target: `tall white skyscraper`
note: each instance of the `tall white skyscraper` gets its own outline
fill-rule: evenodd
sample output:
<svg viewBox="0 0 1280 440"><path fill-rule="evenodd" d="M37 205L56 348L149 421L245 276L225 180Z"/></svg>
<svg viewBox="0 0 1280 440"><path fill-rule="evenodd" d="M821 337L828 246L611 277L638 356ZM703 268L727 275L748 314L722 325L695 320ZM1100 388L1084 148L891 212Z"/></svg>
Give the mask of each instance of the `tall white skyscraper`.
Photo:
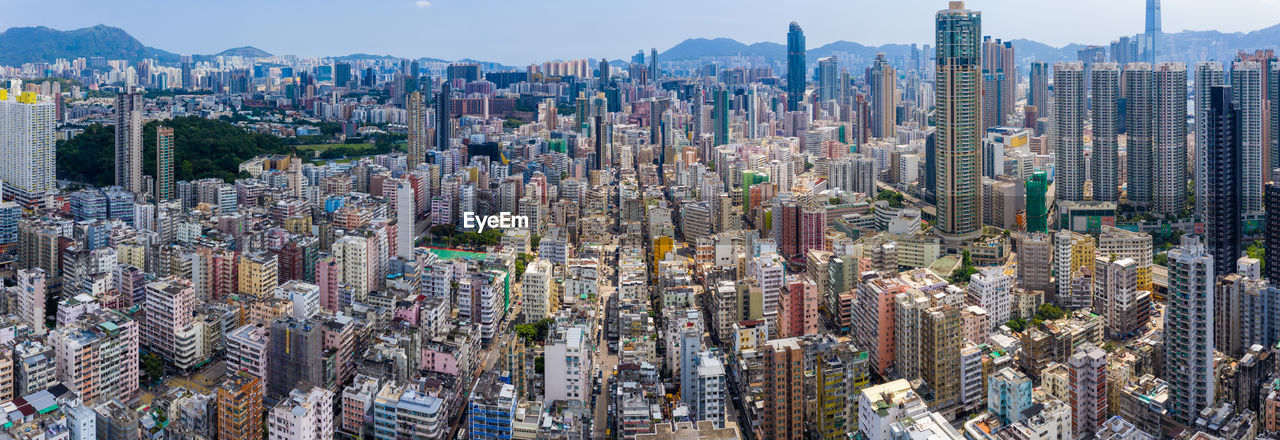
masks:
<svg viewBox="0 0 1280 440"><path fill-rule="evenodd" d="M1184 236L1181 246L1169 251L1169 283L1167 308L1164 317L1164 328L1166 369L1165 378L1170 388L1169 398L1166 404L1169 414L1175 421L1187 425L1193 423L1200 411L1214 401L1214 337L1213 333L1215 272L1213 258L1196 236Z"/></svg>
<svg viewBox="0 0 1280 440"><path fill-rule="evenodd" d="M1093 113L1092 118L1092 149L1090 175L1093 191L1093 200L1113 202L1119 202L1119 175L1118 134L1120 119L1119 101L1120 95L1120 69L1115 63L1095 63L1092 67L1091 84L1092 96L1091 101Z"/></svg>
<svg viewBox="0 0 1280 440"><path fill-rule="evenodd" d="M1126 64L1123 74L1125 96L1126 144L1127 175L1126 183L1128 203L1135 206L1149 206L1152 198L1153 154L1153 126L1152 115L1155 103L1155 93L1152 66L1144 62Z"/></svg>
<svg viewBox="0 0 1280 440"><path fill-rule="evenodd" d="M56 154L55 123L55 106L50 99L40 99L32 92L10 95L5 89L0 89L0 154L4 159L0 161L0 177L5 195L14 197L20 203L29 204L55 188L55 160Z"/></svg>
<svg viewBox="0 0 1280 440"><path fill-rule="evenodd" d="M1054 65L1053 84L1054 88L1052 140L1056 157L1055 179L1057 199L1065 201L1080 201L1084 199L1084 186L1086 178L1086 166L1084 154L1083 125L1086 115L1086 94L1083 62L1061 62Z"/></svg>
<svg viewBox="0 0 1280 440"><path fill-rule="evenodd" d="M1187 74L1185 64L1178 62L1163 62L1156 65L1153 74L1155 96L1151 119L1152 123L1152 164L1150 168L1152 199L1151 207L1153 211L1169 215L1180 215L1187 206L1186 186L1187 176L1187 125L1185 119L1187 112Z"/></svg>
<svg viewBox="0 0 1280 440"><path fill-rule="evenodd" d="M1206 151L1206 115L1210 107L1210 89L1215 86L1224 84L1224 66L1218 62L1203 62L1196 65L1194 90L1195 102L1195 151L1193 165L1194 169L1195 207L1196 214L1202 218L1207 215L1208 176Z"/></svg>
<svg viewBox="0 0 1280 440"><path fill-rule="evenodd" d="M1265 94L1263 87L1263 72L1261 64L1255 61L1238 61L1233 63L1230 75L1232 90L1232 98L1240 112L1240 133L1242 148L1242 207L1245 212L1256 212L1262 209L1263 182L1265 174L1269 174L1269 170L1264 170L1263 159L1263 105Z"/></svg>
<svg viewBox="0 0 1280 440"><path fill-rule="evenodd" d="M141 94L132 91L117 95L115 103L115 185L137 194L145 193L146 189L142 179L143 121L142 115L143 109L143 100Z"/></svg>

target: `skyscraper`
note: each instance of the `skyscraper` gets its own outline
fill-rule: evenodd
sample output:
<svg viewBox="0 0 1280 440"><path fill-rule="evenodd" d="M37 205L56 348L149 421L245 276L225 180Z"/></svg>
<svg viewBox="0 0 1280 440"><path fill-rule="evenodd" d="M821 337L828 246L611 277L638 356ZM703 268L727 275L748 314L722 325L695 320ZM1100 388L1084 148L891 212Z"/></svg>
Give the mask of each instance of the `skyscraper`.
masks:
<svg viewBox="0 0 1280 440"><path fill-rule="evenodd" d="M26 92L16 96L10 96L5 89L0 88L0 155L5 159L0 162L0 178L5 196L10 196L20 203L30 205L46 193L55 189L56 140L55 135L55 106L52 100L40 100L34 93Z"/></svg>
<svg viewBox="0 0 1280 440"><path fill-rule="evenodd" d="M1266 228L1264 232L1265 244L1266 247L1265 252L1271 252L1271 255L1280 255L1280 215L1268 215L1266 221ZM1265 207L1268 212L1273 213L1280 212L1280 182L1273 181L1268 183L1265 190ZM1275 280L1280 283L1280 264L1267 264L1265 267L1265 278L1269 280Z"/></svg>
<svg viewBox="0 0 1280 440"><path fill-rule="evenodd" d="M1036 61L1031 63L1030 69L1027 105L1036 107L1038 115L1046 117L1050 115L1048 80L1050 73L1050 68L1047 62L1040 61Z"/></svg>
<svg viewBox="0 0 1280 440"><path fill-rule="evenodd" d="M1263 153L1264 74L1261 63L1254 61L1237 61L1231 66L1230 81L1233 101L1239 114L1239 129L1237 133L1240 139L1242 150L1242 180L1241 184L1242 208L1245 212L1256 212L1262 209L1262 185L1265 174L1269 174L1269 170L1264 170Z"/></svg>
<svg viewBox="0 0 1280 440"><path fill-rule="evenodd" d="M441 85L441 90L437 96L435 103L435 132L436 146L437 150L446 150L450 147L451 129L452 98L450 87L447 83Z"/></svg>
<svg viewBox="0 0 1280 440"><path fill-rule="evenodd" d="M1207 142L1208 116L1211 106L1210 92L1212 87L1225 84L1224 79L1224 66L1218 62L1203 62L1196 65L1194 92L1196 106L1194 115L1196 135L1194 160L1192 162L1194 167L1195 197L1195 211L1197 215L1205 218L1209 215L1207 210L1208 196L1208 185L1210 178L1208 174Z"/></svg>
<svg viewBox="0 0 1280 440"><path fill-rule="evenodd" d="M802 28L795 22L791 22L787 36L787 82L786 87L788 111L796 111L801 109L800 104L803 98L805 87L805 40Z"/></svg>
<svg viewBox="0 0 1280 440"><path fill-rule="evenodd" d="M659 83L658 52L657 54L656 48L651 48L649 60L649 80L657 84Z"/></svg>
<svg viewBox="0 0 1280 440"><path fill-rule="evenodd" d="M1154 78L1151 65L1147 63L1130 63L1125 68L1123 75L1125 98L1125 121L1127 140L1126 146L1127 174L1127 199L1132 206L1149 206L1152 198L1153 160L1153 123L1152 118L1155 102Z"/></svg>
<svg viewBox="0 0 1280 440"><path fill-rule="evenodd" d="M141 193L145 192L142 179L142 159L143 141L142 136L143 122L142 118L143 102L141 94L131 91L117 95L115 106L115 185L135 193Z"/></svg>
<svg viewBox="0 0 1280 440"><path fill-rule="evenodd" d="M1120 167L1118 151L1118 131L1120 123L1120 71L1116 63L1098 63L1093 65L1091 82L1092 98L1092 148L1090 174L1093 191L1093 200L1112 202L1119 202L1119 177Z"/></svg>
<svg viewBox="0 0 1280 440"><path fill-rule="evenodd" d="M982 64L984 83L984 129L1005 124L1009 116L1013 114L1014 110L1017 76L1015 70L1015 62L1014 49L1011 42L1003 42L999 39L993 39L989 36L984 38L982 52Z"/></svg>
<svg viewBox="0 0 1280 440"><path fill-rule="evenodd" d="M197 89L197 85L195 83L193 72L193 60L191 55L184 55L180 57L181 83L181 88L185 90L193 90Z"/></svg>
<svg viewBox="0 0 1280 440"><path fill-rule="evenodd" d="M610 80L610 69L608 61L606 58L602 57L599 63L599 87L603 89L606 87Z"/></svg>
<svg viewBox="0 0 1280 440"><path fill-rule="evenodd" d="M724 145L728 143L729 127L729 96L728 91L722 87L712 91L714 103L713 125L714 143L715 146Z"/></svg>
<svg viewBox="0 0 1280 440"><path fill-rule="evenodd" d="M895 69L888 63L884 53L878 53L871 69L872 127L872 136L878 138L892 137L896 135L896 89L897 75Z"/></svg>
<svg viewBox="0 0 1280 440"><path fill-rule="evenodd" d="M174 130L170 127L158 126L157 130L156 153L156 189L155 198L159 201L169 200L175 198L174 175Z"/></svg>
<svg viewBox="0 0 1280 440"><path fill-rule="evenodd" d="M1164 316L1165 378L1169 385L1169 396L1165 406L1173 420L1184 425L1192 424L1204 408L1213 403L1215 396L1214 343L1213 326L1214 318L1213 289L1215 281L1217 261L1195 236L1184 236L1181 246L1169 251L1169 280L1167 305ZM1216 122L1223 123L1233 118L1226 116L1230 107L1218 104L1229 104L1229 90L1217 86L1213 93ZM1231 258L1228 265L1236 260ZM1235 223L1240 223L1237 215Z"/></svg>
<svg viewBox="0 0 1280 440"><path fill-rule="evenodd" d="M1086 178L1086 167L1084 154L1083 129L1086 112L1086 96L1083 64L1079 62L1062 62L1054 64L1054 100L1052 140L1056 157L1055 173L1056 199L1064 201L1084 201L1084 186Z"/></svg>
<svg viewBox="0 0 1280 440"><path fill-rule="evenodd" d="M1151 115L1152 163L1150 167L1152 211L1169 215L1180 215L1187 206L1186 188L1187 174L1187 125L1185 119L1187 112L1187 74L1185 64L1177 62L1163 62L1156 65L1153 74L1155 96Z"/></svg>
<svg viewBox="0 0 1280 440"><path fill-rule="evenodd" d="M819 101L833 100L837 98L837 61L835 57L828 56L819 59L817 71L818 81L818 97Z"/></svg>
<svg viewBox="0 0 1280 440"><path fill-rule="evenodd" d="M936 16L936 80L935 84L936 106L936 168L937 230L951 244L978 236L981 231L981 113L980 52L981 12L964 9L963 1L951 1L948 9L939 11Z"/></svg>
<svg viewBox="0 0 1280 440"><path fill-rule="evenodd" d="M408 169L413 169L423 163L427 149L427 136L425 107L422 92L414 91L408 95L406 102L407 148L408 152L406 165Z"/></svg>
<svg viewBox="0 0 1280 440"><path fill-rule="evenodd" d="M1209 90L1210 109L1204 115L1206 120L1205 147L1207 176L1206 189L1206 245L1216 273L1227 274L1232 272L1234 262L1241 254L1242 193L1242 166L1241 113L1232 101L1232 86L1214 86Z"/></svg>
<svg viewBox="0 0 1280 440"><path fill-rule="evenodd" d="M1145 30L1143 37L1143 56L1146 61L1153 65L1158 61L1158 50L1160 46L1161 34L1161 17L1160 0L1147 0L1146 5Z"/></svg>

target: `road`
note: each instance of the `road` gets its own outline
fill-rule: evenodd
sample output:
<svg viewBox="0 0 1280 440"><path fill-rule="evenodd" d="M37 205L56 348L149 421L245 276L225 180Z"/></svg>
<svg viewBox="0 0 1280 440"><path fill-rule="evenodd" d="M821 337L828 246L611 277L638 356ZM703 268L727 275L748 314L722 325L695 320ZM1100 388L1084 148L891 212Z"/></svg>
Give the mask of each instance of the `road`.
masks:
<svg viewBox="0 0 1280 440"><path fill-rule="evenodd" d="M593 438L607 438L606 432L609 428L610 422L608 415L608 408L612 397L609 386L615 366L618 364L618 357L616 352L611 352L608 341L603 338L606 306L609 299L615 292L616 288L610 276L605 276L601 278L611 281L601 285L599 300L597 304L596 346L598 350L597 354L596 371L601 371L600 392L595 394L595 404L593 420ZM612 266L605 265L607 269Z"/></svg>

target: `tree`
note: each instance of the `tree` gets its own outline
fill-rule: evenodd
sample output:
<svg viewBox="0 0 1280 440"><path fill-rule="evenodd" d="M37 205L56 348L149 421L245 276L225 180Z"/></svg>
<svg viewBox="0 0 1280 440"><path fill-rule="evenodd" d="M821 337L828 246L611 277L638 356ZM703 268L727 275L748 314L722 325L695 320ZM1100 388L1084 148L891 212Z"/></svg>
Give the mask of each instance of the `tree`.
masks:
<svg viewBox="0 0 1280 440"><path fill-rule="evenodd" d="M904 197L902 194L895 191L887 190L881 190L876 196L875 200L883 200L889 202L890 207L895 208L899 208L903 207Z"/></svg>
<svg viewBox="0 0 1280 440"><path fill-rule="evenodd" d="M535 250L539 248L540 241L541 239L540 235L536 234L531 234L530 243L530 248Z"/></svg>
<svg viewBox="0 0 1280 440"><path fill-rule="evenodd" d="M1066 316L1066 312L1060 308L1050 303L1045 303L1038 308L1035 315L1035 319L1042 320L1054 320L1061 319Z"/></svg>
<svg viewBox="0 0 1280 440"><path fill-rule="evenodd" d="M174 129L174 146L175 180L192 180L211 177L231 181L236 177L241 162L263 154L283 154L293 152L293 148L284 144L280 138L266 134L252 133L226 121L207 119L196 115L146 123L143 128L143 173L154 178L156 170L156 128L162 125ZM58 143L56 165L58 178L105 186L114 184L114 145L115 127L97 124L86 127L84 132L70 139Z"/></svg>
<svg viewBox="0 0 1280 440"><path fill-rule="evenodd" d="M972 275L977 274L978 270L973 266L970 254L968 250L962 252L961 267L952 273L950 281L955 284L968 283Z"/></svg>
<svg viewBox="0 0 1280 440"><path fill-rule="evenodd" d="M1025 319L1019 318L1008 321L1005 325L1015 332L1020 332L1024 331L1027 327L1028 323Z"/></svg>
<svg viewBox="0 0 1280 440"><path fill-rule="evenodd" d="M1167 267L1168 263L1168 256L1166 252L1162 252L1157 254L1153 257L1153 264L1164 267Z"/></svg>
<svg viewBox="0 0 1280 440"><path fill-rule="evenodd" d="M1249 258L1253 258L1259 260L1263 270L1265 270L1266 264L1265 248L1263 245L1263 240L1254 240L1246 250L1246 253Z"/></svg>
<svg viewBox="0 0 1280 440"><path fill-rule="evenodd" d="M537 374L545 374L545 360L543 356L537 356L534 360L534 369Z"/></svg>
<svg viewBox="0 0 1280 440"><path fill-rule="evenodd" d="M515 326L515 330L518 336L522 338L526 343L526 345L534 344L537 332L534 326L529 324L519 324Z"/></svg>
<svg viewBox="0 0 1280 440"><path fill-rule="evenodd" d="M147 374L149 382L157 382L163 378L165 370L165 367L161 359L155 353L147 353L142 359L142 365L143 371Z"/></svg>

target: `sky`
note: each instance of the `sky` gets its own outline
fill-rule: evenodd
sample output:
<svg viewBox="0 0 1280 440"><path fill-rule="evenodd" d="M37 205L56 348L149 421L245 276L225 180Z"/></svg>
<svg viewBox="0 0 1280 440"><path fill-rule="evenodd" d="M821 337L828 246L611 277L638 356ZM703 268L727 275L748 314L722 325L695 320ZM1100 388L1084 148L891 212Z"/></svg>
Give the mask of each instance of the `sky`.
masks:
<svg viewBox="0 0 1280 440"><path fill-rule="evenodd" d="M729 37L748 44L761 41L784 42L788 23L795 20L804 28L809 48L841 39L875 46L886 43L928 43L933 37L933 13L947 6L946 0L354 0L0 0L0 27L43 26L66 30L102 24L122 28L146 45L181 54L208 54L248 44L278 55L329 56L362 53L383 54L409 58L430 57L452 60L468 58L519 65L550 60L603 57L627 59L639 49L658 48L659 53L688 38ZM965 7L983 12L983 34L1005 39L1026 38L1057 46L1073 43L1098 44L1143 31L1145 0L968 0ZM1163 31L1200 30L1247 32L1280 23L1280 0L1163 0Z"/></svg>

